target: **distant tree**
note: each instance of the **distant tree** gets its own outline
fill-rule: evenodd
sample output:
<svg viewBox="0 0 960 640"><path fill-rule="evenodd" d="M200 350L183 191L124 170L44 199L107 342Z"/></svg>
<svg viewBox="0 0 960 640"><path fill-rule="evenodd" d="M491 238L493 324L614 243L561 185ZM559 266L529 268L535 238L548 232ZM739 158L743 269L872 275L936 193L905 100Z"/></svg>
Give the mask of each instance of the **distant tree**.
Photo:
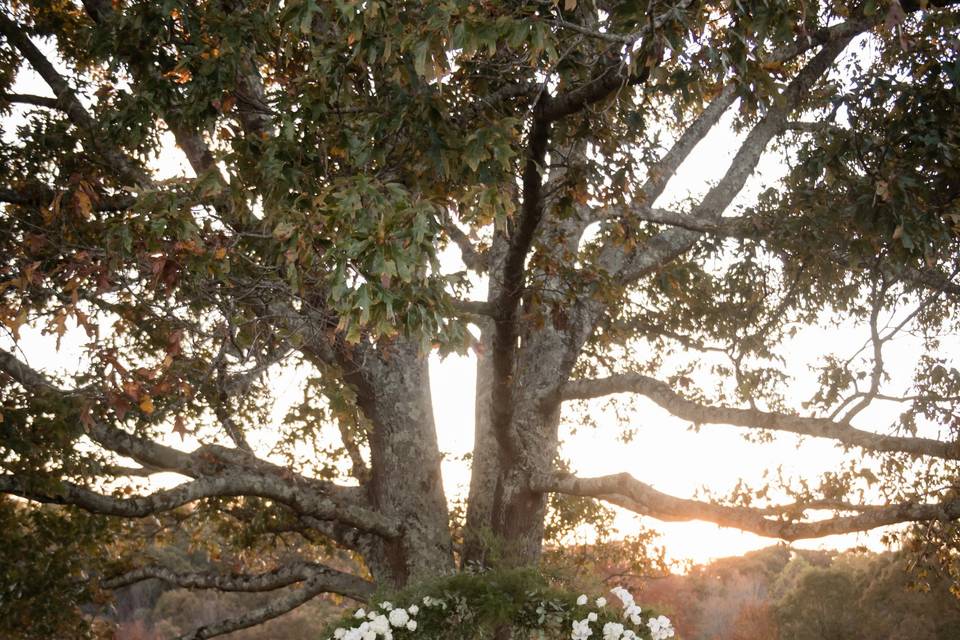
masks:
<svg viewBox="0 0 960 640"><path fill-rule="evenodd" d="M916 582L916 576L909 566L916 561L906 554L889 554L873 559L864 574L859 602L863 612L861 627L866 638L909 637L918 640L949 640L960 636L960 604L951 592L952 580L947 577L929 574L920 586Z"/></svg>
<svg viewBox="0 0 960 640"><path fill-rule="evenodd" d="M541 556L551 498L583 505L595 499L663 520L704 520L788 541L899 524L956 522L960 375L940 336L957 333L960 118L959 12L949 0L732 2L567 0L267 1L7 0L0 3L0 103L6 114L0 158L0 321L10 334L0 354L0 492L122 520L155 517L162 526L220 527L240 544L259 549L291 538L355 553L367 571L355 574L306 561L263 567L249 558L188 573L146 562L131 540L137 528L97 524L128 560L97 583L109 589L153 577L184 587L276 593L270 603L184 633L186 638L207 638L264 622L328 591L359 599L463 568L534 566ZM724 500L670 496L627 474L578 479L559 465L559 427L565 406L617 394L645 397L685 422L739 426L761 439L777 432L828 439L855 452L835 473L779 487L742 488ZM427 353L478 353L473 474L461 519L451 525L432 408ZM808 402L791 397L787 364L797 362L790 339L800 327L858 322L866 334L866 348L823 352ZM669 195L675 176L721 120L740 133L728 168L700 194ZM42 361L23 335L43 330L51 353L74 324L88 337L81 362ZM905 386L890 380L889 342L902 334L915 337L916 372ZM787 174L752 200L744 190L768 149L781 151ZM280 426L266 419L280 380L297 380L303 397ZM188 174L167 179L150 160L175 149ZM163 472L179 475L183 484L150 492L134 480ZM903 411L895 425L877 424L867 408L895 402ZM957 540L930 524L928 542L953 554ZM845 578L811 572L808 579L845 594ZM30 94L13 84L30 71L47 86ZM459 248L463 271L438 258L447 245ZM35 517L29 509L12 511L22 528ZM648 441L645 456L663 455Z"/></svg>
<svg viewBox="0 0 960 640"><path fill-rule="evenodd" d="M861 632L863 622L856 606L858 595L856 576L846 571L830 568L810 567L801 574L795 586L776 606L781 640L857 640L868 637Z"/></svg>
<svg viewBox="0 0 960 640"><path fill-rule="evenodd" d="M743 605L735 621L731 633L726 637L730 640L779 640L780 635L775 611L769 603L762 602Z"/></svg>

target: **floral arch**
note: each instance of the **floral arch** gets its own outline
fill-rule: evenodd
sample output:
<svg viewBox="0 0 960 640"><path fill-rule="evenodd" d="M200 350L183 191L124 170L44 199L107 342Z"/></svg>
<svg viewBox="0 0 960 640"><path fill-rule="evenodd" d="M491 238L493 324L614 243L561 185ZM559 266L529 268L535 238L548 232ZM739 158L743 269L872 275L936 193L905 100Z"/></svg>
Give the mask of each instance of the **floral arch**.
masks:
<svg viewBox="0 0 960 640"><path fill-rule="evenodd" d="M372 607L357 609L351 616L341 619L330 632L322 636L325 640L476 640L495 637L497 630L507 628L513 631L512 638L547 640L667 640L676 634L668 617L640 607L628 589L619 586L609 590L613 598L579 596L547 586L546 581L530 574L514 573L510 574L464 574L445 579L418 590L399 593L389 600L379 598Z"/></svg>

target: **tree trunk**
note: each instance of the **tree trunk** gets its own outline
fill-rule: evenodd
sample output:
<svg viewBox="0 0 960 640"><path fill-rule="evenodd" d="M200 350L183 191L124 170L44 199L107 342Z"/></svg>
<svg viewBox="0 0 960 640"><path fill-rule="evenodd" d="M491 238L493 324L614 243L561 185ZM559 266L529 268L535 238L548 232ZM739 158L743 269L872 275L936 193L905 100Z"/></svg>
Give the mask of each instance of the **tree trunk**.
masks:
<svg viewBox="0 0 960 640"><path fill-rule="evenodd" d="M344 363L345 373L358 390L358 403L373 426L369 436L372 472L367 488L370 501L375 508L398 518L403 524L403 535L397 540L379 543L368 563L378 583L399 587L421 580L451 573L454 569L447 505L441 477L441 457L437 443L429 381L428 360L415 343L399 341L390 345L365 352L362 366L349 371Z"/></svg>

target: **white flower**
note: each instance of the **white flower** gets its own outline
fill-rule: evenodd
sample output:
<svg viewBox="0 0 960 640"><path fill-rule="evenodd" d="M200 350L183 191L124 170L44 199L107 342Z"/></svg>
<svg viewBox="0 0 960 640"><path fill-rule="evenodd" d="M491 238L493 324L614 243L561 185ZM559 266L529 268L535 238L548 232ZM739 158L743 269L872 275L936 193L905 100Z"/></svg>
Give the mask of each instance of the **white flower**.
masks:
<svg viewBox="0 0 960 640"><path fill-rule="evenodd" d="M419 607L415 604L408 607L407 612L412 616L416 616L419 611Z"/></svg>
<svg viewBox="0 0 960 640"><path fill-rule="evenodd" d="M344 636L344 640L363 640L363 636L359 629L349 629Z"/></svg>
<svg viewBox="0 0 960 640"><path fill-rule="evenodd" d="M380 604L380 606L383 610L390 611L393 609L393 604L387 601L385 601Z"/></svg>
<svg viewBox="0 0 960 640"><path fill-rule="evenodd" d="M379 635L385 635L390 629L390 623L385 615L377 615L370 623L370 628L375 631Z"/></svg>
<svg viewBox="0 0 960 640"><path fill-rule="evenodd" d="M606 599L602 597L601 597L596 600L596 606L600 608L604 607L607 603Z"/></svg>
<svg viewBox="0 0 960 640"><path fill-rule="evenodd" d="M406 623L406 627L410 632L415 631L417 628L417 621L415 620L410 620Z"/></svg>
<svg viewBox="0 0 960 640"><path fill-rule="evenodd" d="M617 586L610 590L615 595L620 599L623 606L628 607L634 603L634 597L628 590L621 586Z"/></svg>
<svg viewBox="0 0 960 640"><path fill-rule="evenodd" d="M370 621L376 618L380 615L378 612L372 610L372 611L368 612L367 617Z"/></svg>
<svg viewBox="0 0 960 640"><path fill-rule="evenodd" d="M642 622L640 616L641 612L641 608L635 604L632 603L624 608L623 615L624 619L629 618L633 624L638 625Z"/></svg>
<svg viewBox="0 0 960 640"><path fill-rule="evenodd" d="M577 621L572 622L572 629L571 640L585 640L592 635L592 630L590 629L588 619Z"/></svg>
<svg viewBox="0 0 960 640"><path fill-rule="evenodd" d="M661 615L656 618L650 618L647 623L647 625L650 630L652 639L655 640L664 640L673 637L675 632L670 621L667 617Z"/></svg>
<svg viewBox="0 0 960 640"><path fill-rule="evenodd" d="M397 608L390 611L389 618L390 625L397 628L405 626L409 620L409 616L406 610L401 608Z"/></svg>
<svg viewBox="0 0 960 640"><path fill-rule="evenodd" d="M363 608L359 608L354 614L354 618L363 618L366 616L366 612Z"/></svg>
<svg viewBox="0 0 960 640"><path fill-rule="evenodd" d="M334 632L333 637L337 640L341 640L346 634L346 630L342 628L337 628Z"/></svg>
<svg viewBox="0 0 960 640"><path fill-rule="evenodd" d="M603 640L620 640L621 637L624 631L624 627L621 623L609 622L604 625L602 632L603 634Z"/></svg>
<svg viewBox="0 0 960 640"><path fill-rule="evenodd" d="M597 620L598 616L595 612L590 612L587 617L588 622L593 622Z"/></svg>
<svg viewBox="0 0 960 640"><path fill-rule="evenodd" d="M576 604L580 606L586 605L588 601L588 598L584 593L577 598Z"/></svg>

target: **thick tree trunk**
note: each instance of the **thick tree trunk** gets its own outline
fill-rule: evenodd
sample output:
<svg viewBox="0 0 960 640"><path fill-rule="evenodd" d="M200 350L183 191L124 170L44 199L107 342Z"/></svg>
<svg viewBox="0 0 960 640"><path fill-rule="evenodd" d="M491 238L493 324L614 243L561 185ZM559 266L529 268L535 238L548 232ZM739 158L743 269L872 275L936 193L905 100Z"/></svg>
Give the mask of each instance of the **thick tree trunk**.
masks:
<svg viewBox="0 0 960 640"><path fill-rule="evenodd" d="M537 564L540 558L547 505L546 495L529 489L531 475L552 470L558 451L558 429L560 414L559 393L576 360L575 352L568 348L568 337L563 331L551 325L548 317L547 325L524 337L524 344L514 381L514 405L511 428L519 447L519 456L514 459L500 457L505 461L498 476L492 516L492 528L495 537L502 546L502 562L508 566L525 566Z"/></svg>
<svg viewBox="0 0 960 640"><path fill-rule="evenodd" d="M396 516L403 524L403 535L397 540L378 543L367 561L378 583L397 587L452 572L454 568L447 505L441 478L441 457L437 443L429 381L428 360L415 343L399 341L391 345L366 352L362 366L346 369L350 363L344 363L347 375L358 391L358 402L373 426L370 441L372 475L366 487L373 506L388 515Z"/></svg>

